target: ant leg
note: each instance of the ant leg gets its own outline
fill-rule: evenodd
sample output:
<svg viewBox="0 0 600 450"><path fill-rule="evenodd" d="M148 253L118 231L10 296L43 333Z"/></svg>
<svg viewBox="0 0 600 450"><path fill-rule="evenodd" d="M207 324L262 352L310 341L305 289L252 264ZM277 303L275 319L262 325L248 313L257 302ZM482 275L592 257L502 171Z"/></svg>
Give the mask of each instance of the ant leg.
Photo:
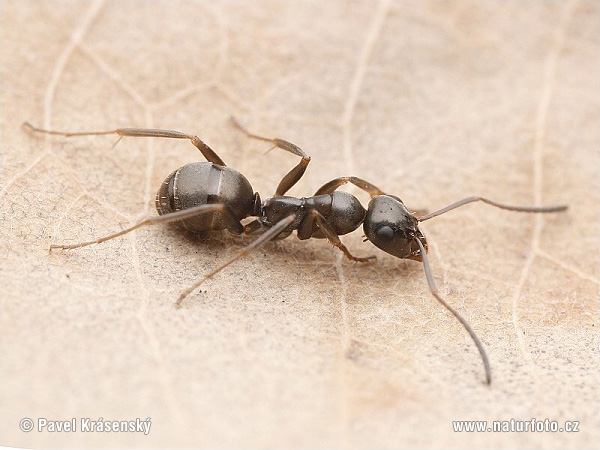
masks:
<svg viewBox="0 0 600 450"><path fill-rule="evenodd" d="M58 249L68 250L88 246L94 244L101 243L119 237L145 225L152 225L162 223L166 223L178 221L206 214L218 212L224 214L224 218L230 216L231 220L234 220L233 216L228 207L223 204L207 204L162 215L149 217L128 228L107 236L94 240L70 245L52 244L49 250ZM243 229L240 223L237 222L238 228L231 225L228 226L228 230L236 234L241 234Z"/></svg>
<svg viewBox="0 0 600 450"><path fill-rule="evenodd" d="M276 223L273 227L269 228L265 233L261 235L254 241L218 267L214 269L181 293L175 304L176 307L180 307L184 299L194 290L206 281L225 268L237 260L245 256L252 251L270 241L277 238L277 236L292 224L297 218L295 214L292 214Z"/></svg>
<svg viewBox="0 0 600 450"><path fill-rule="evenodd" d="M482 197L472 196L473 197L468 197L458 201L431 213L416 218L421 222L430 219L472 202L480 201L489 204L498 208L512 211L536 213L548 213L565 211L568 207L567 205L563 205L544 207L514 206L498 203Z"/></svg>
<svg viewBox="0 0 600 450"><path fill-rule="evenodd" d="M322 214L315 210L311 210L308 217L316 222L318 226L331 244L340 249L346 256L349 259L356 262L366 262L377 257L374 256L360 257L353 256L345 245L341 241L339 237L327 222ZM309 221L305 226L312 228L312 225Z"/></svg>
<svg viewBox="0 0 600 450"><path fill-rule="evenodd" d="M333 193L336 189L347 183L351 183L369 194L373 198L379 195L385 195L385 192L384 192L369 182L357 177L341 177L330 181L324 185L316 191L315 196L323 194L329 194Z"/></svg>
<svg viewBox="0 0 600 450"><path fill-rule="evenodd" d="M421 242L418 238L413 239L419 246L422 257L422 260L426 277L429 287L431 293L438 301L443 306L460 322L469 334L476 346L481 356L483 362L487 384L491 385L491 372L489 360L482 343L466 320L440 296L436 287L429 264L426 250Z"/></svg>
<svg viewBox="0 0 600 450"><path fill-rule="evenodd" d="M315 195L327 194L331 194L338 188L347 183L351 183L358 187L369 194L371 198L381 195L386 195L385 193L371 183L357 177L341 177L330 181L317 190ZM426 214L427 210L407 208L414 215Z"/></svg>
<svg viewBox="0 0 600 450"><path fill-rule="evenodd" d="M179 139L186 139L190 140L208 161L218 165L224 166L226 165L217 153L195 135L188 134L177 131L158 129L136 128L123 128L107 131L75 132L67 132L48 130L36 127L25 121L22 128L35 132L68 137L78 136L105 135L115 134L119 136L119 141L123 136L144 137L159 137Z"/></svg>
<svg viewBox="0 0 600 450"><path fill-rule="evenodd" d="M249 137L255 139L271 143L274 146L270 149L277 147L284 150L301 157L301 161L282 178L276 190L275 197L283 196L286 192L298 182L305 172L311 159L303 150L294 144L284 140L276 138L267 138L251 133L242 126L236 119L232 117L231 120L232 124Z"/></svg>

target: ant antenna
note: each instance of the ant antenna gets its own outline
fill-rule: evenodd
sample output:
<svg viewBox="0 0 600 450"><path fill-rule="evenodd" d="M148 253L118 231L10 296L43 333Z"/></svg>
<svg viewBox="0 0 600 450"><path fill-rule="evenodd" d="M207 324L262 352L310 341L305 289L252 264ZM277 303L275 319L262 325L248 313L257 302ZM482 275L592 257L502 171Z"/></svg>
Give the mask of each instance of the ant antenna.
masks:
<svg viewBox="0 0 600 450"><path fill-rule="evenodd" d="M479 196L471 196L458 201L431 213L423 215L416 218L420 222L427 220L472 202L480 201L489 204L498 208L513 211L535 213L548 213L564 211L568 209L568 205L563 205L544 207L514 206L502 204Z"/></svg>
<svg viewBox="0 0 600 450"><path fill-rule="evenodd" d="M419 239L415 237L414 240L419 246L425 273L431 294L437 299L440 304L453 314L456 319L460 322L469 334L476 346L481 356L485 370L486 382L489 386L491 383L491 372L489 360L485 350L479 338L465 319L441 297L439 294L433 278L426 251L423 245Z"/></svg>
<svg viewBox="0 0 600 450"><path fill-rule="evenodd" d="M431 294L449 311L450 311L463 326L470 335L480 354L484 365L486 377L486 384L491 385L491 373L489 361L484 348L480 340L466 320L443 299L439 294L436 287L429 264L427 255L424 246L418 238L414 237L414 240L419 246L425 273ZM450 211L470 203L480 201L501 209L520 212L535 213L548 213L564 211L568 209L568 205L560 205L544 207L516 206L502 204L483 197L475 196L471 196L448 205L436 211L417 217L418 222L422 222Z"/></svg>

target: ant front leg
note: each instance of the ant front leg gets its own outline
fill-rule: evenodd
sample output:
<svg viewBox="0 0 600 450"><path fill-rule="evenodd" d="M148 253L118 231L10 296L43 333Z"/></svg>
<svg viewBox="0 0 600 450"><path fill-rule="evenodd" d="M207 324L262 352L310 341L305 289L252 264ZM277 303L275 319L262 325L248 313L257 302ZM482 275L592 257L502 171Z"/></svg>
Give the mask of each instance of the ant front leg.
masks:
<svg viewBox="0 0 600 450"><path fill-rule="evenodd" d="M357 262L367 262L372 259L377 258L373 255L364 257L359 257L352 255L346 246L341 241L339 237L332 227L327 223L324 216L316 210L311 210L302 225L304 230L305 228L311 231L314 221L330 243L342 251L348 259ZM299 229L299 236L301 232Z"/></svg>
<svg viewBox="0 0 600 450"><path fill-rule="evenodd" d="M303 150L294 144L284 140L276 138L268 138L251 133L242 126L236 119L231 117L232 124L249 137L255 139L271 143L274 146L270 149L277 147L291 153L301 157L302 158L300 162L284 176L276 190L275 197L283 196L286 192L298 182L304 174L311 159Z"/></svg>
<svg viewBox="0 0 600 450"><path fill-rule="evenodd" d="M93 240L70 245L54 244L50 245L50 250L57 249L68 250L101 243L121 236L137 229L143 226L173 222L179 221L207 214L220 213L227 223L227 227L229 231L235 234L241 234L243 231L243 227L235 218L233 214L225 204L207 204L162 215L149 217L137 223L130 227L113 234Z"/></svg>
<svg viewBox="0 0 600 450"><path fill-rule="evenodd" d="M348 183L353 184L370 195L371 199L381 195L388 195L380 189L371 183L358 177L341 177L330 181L316 191L315 195L327 194L331 194L340 187ZM427 210L407 208L415 215L427 214Z"/></svg>
<svg viewBox="0 0 600 450"><path fill-rule="evenodd" d="M357 177L341 177L330 181L324 185L316 191L315 196L325 194L331 194L340 187L348 183L354 184L356 186L369 194L373 198L379 195L386 195L383 191L371 183L367 181Z"/></svg>
<svg viewBox="0 0 600 450"><path fill-rule="evenodd" d="M140 128L123 128L107 131L73 132L68 132L48 130L36 127L27 122L22 125L27 130L39 133L70 137L81 136L104 135L116 134L120 137L115 144L116 145L123 136L142 137L158 137L178 139L188 139L202 154L208 161L218 165L227 166L214 150L213 150L197 136L172 130Z"/></svg>

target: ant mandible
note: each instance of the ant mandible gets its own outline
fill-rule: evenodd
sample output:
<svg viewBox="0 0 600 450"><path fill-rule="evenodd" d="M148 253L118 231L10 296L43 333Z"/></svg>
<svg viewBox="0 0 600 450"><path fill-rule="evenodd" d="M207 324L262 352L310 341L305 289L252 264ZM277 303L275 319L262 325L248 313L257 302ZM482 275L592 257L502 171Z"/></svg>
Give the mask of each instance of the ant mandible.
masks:
<svg viewBox="0 0 600 450"><path fill-rule="evenodd" d="M535 213L565 212L567 205L544 207L510 206L477 196L468 197L428 214L415 215L409 211L400 198L387 194L369 182L357 177L336 178L319 188L313 196L300 198L284 195L303 177L311 158L297 146L285 140L260 136L248 131L232 118L232 124L249 137L270 143L273 148L279 148L301 157L301 161L282 178L273 197L261 201L259 194L253 190L245 176L226 165L216 152L196 136L172 130L137 128L122 128L109 131L65 132L42 129L25 122L23 126L30 131L68 137L117 134L120 140L124 136L145 137L158 137L190 140L208 161L187 164L171 173L162 184L156 195L155 203L159 216L149 217L122 231L91 241L70 245L52 244L50 249L72 249L103 242L120 236L146 225L173 222L192 232L216 231L225 229L234 234L258 235L257 239L181 293L175 304L179 308L184 299L199 286L229 265L267 242L286 238L295 230L299 239L325 238L353 261L365 262L376 257L358 257L353 255L341 241L339 236L352 232L362 224L367 240L383 251L399 258L422 262L430 292L466 329L481 355L487 384L491 384L491 371L489 361L482 343L466 320L440 296L434 281L427 255L427 240L418 227L419 223L467 204L480 201L504 210ZM348 182L369 193L371 199L366 211L357 198L350 194L337 189ZM256 217L246 225L241 225L241 219Z"/></svg>

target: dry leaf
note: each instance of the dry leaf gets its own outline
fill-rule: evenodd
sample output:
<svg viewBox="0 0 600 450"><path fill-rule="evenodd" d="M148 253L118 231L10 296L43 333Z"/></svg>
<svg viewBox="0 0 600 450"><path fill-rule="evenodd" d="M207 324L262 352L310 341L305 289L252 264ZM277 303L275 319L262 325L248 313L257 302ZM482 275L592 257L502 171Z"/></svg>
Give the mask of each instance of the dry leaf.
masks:
<svg viewBox="0 0 600 450"><path fill-rule="evenodd" d="M4 2L1 10L2 54L2 445L32 448L185 447L208 448L587 448L598 439L598 143L599 6L597 2L339 2ZM481 360L464 329L429 295L421 265L389 257L362 240L360 230L342 239L356 255L377 254L376 262L353 265L324 241L288 239L264 247L215 276L178 311L172 305L181 291L250 241L223 234L201 242L170 227L147 227L101 245L48 254L49 244L85 241L119 230L154 212L154 193L171 170L202 157L189 142L125 138L113 150L114 136L66 138L30 135L19 128L24 121L59 130L107 130L122 126L171 128L200 135L266 199L297 158L246 138L227 123L232 114L256 133L291 140L313 156L307 174L290 194L305 197L334 177L359 175L417 208L435 209L469 195L483 195L507 203L529 205L569 204L568 213L539 216L513 213L473 204L423 224L436 281L444 297L468 319L489 352L494 378L491 388L484 384ZM21 432L17 424L22 418L131 420L151 418L151 433ZM529 420L579 421L579 433L454 433L453 420ZM350 187L366 204L368 196Z"/></svg>

